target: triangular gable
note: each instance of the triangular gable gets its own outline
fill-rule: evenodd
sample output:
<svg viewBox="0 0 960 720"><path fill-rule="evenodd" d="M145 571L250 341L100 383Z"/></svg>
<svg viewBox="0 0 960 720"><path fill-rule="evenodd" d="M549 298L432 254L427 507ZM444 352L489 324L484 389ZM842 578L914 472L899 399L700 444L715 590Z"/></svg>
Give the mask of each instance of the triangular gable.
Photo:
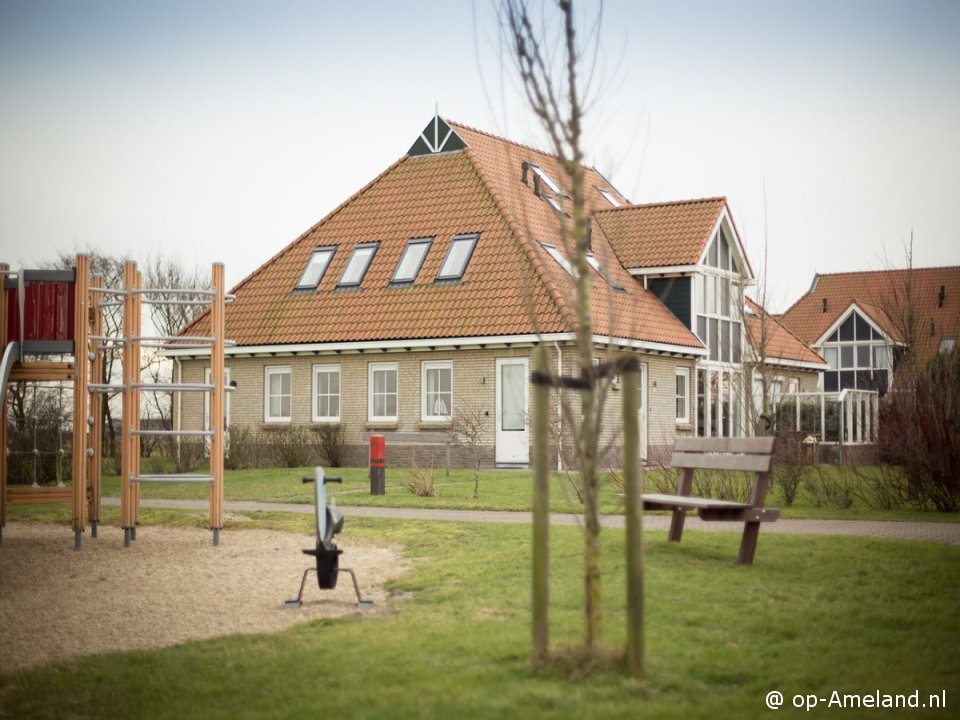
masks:
<svg viewBox="0 0 960 720"><path fill-rule="evenodd" d="M427 125L408 151L408 155L416 156L458 151L467 148L466 144L458 134L437 114Z"/></svg>
<svg viewBox="0 0 960 720"><path fill-rule="evenodd" d="M698 264L705 265L712 246L715 242L720 243L722 229L723 244L728 245L731 251L731 259L737 264L739 272L743 275L748 285L755 280L754 274L740 237L725 200L714 227L709 235L698 260Z"/></svg>
<svg viewBox="0 0 960 720"><path fill-rule="evenodd" d="M859 316L870 328L875 337L870 338L876 340L881 339L892 344L900 344L899 338L894 337L894 333L889 328L889 321L884 313L879 308L854 300L845 308L812 345L816 347L822 347L823 343L839 341L840 328L852 317ZM834 337L835 333L839 337ZM867 338L858 338L858 340Z"/></svg>

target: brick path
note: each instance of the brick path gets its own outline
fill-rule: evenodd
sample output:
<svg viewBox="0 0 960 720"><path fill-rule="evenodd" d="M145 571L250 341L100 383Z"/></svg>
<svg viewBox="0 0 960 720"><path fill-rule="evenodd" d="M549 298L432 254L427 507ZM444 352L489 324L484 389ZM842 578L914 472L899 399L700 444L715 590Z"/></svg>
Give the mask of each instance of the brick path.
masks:
<svg viewBox="0 0 960 720"><path fill-rule="evenodd" d="M764 523L763 533L864 536L897 540L915 540L960 545L960 523L846 520L781 519L773 523ZM522 524L531 522L530 512L452 510L436 509L340 506L347 516L416 520ZM288 504L245 501L225 502L226 511L243 512L269 511L314 514L313 504ZM740 523L716 522L706 523L691 515L685 525L686 530L716 532L742 532ZM142 499L141 506L189 509L207 509L207 501ZM644 529L667 530L671 518L666 515L644 515ZM551 514L551 524L575 526L579 518L572 514ZM621 528L625 525L623 516L609 515L602 518L604 527ZM119 497L103 498L103 505L119 505Z"/></svg>

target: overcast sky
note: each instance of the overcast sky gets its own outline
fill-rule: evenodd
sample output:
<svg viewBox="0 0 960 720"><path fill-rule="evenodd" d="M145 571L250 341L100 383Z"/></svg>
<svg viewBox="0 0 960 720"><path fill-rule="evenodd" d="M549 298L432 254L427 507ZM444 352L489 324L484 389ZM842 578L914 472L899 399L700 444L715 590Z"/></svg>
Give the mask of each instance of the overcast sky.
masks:
<svg viewBox="0 0 960 720"><path fill-rule="evenodd" d="M434 113L520 141L545 146L502 56L494 9L486 1L322 2L0 0L0 258L17 267L34 265L60 251L91 246L140 258L159 250L195 265L224 261L229 285L235 284L403 155ZM588 119L589 160L635 203L725 195L754 266L761 266L767 240L770 307L780 311L807 289L815 273L900 267L912 231L916 266L960 265L960 4L954 0L709 1L605 2L597 76L603 81Z"/></svg>

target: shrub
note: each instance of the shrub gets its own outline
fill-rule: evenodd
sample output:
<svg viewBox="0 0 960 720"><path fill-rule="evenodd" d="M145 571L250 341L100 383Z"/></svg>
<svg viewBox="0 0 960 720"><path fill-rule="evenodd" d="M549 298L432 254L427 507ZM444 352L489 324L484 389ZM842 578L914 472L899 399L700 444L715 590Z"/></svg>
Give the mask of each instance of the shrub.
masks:
<svg viewBox="0 0 960 720"><path fill-rule="evenodd" d="M942 512L960 512L960 351L938 354L916 375L900 381L897 389L887 393L880 407L878 448L882 462L897 466L903 472L907 483L906 492L909 500L921 507L931 506Z"/></svg>
<svg viewBox="0 0 960 720"><path fill-rule="evenodd" d="M826 471L818 466L812 468L803 476L802 485L811 501L816 507L825 508L846 509L852 506L854 497L853 489L848 479L830 468Z"/></svg>
<svg viewBox="0 0 960 720"><path fill-rule="evenodd" d="M236 470L262 467L263 459L262 445L260 434L248 426L237 426L231 428L227 435L227 449L224 460L224 468L231 470Z"/></svg>
<svg viewBox="0 0 960 720"><path fill-rule="evenodd" d="M436 497L435 480L435 473L432 462L430 467L426 468L419 465L416 459L415 454L411 454L410 461L410 478L402 483L403 487L413 494L419 497Z"/></svg>
<svg viewBox="0 0 960 720"><path fill-rule="evenodd" d="M327 466L337 468L342 466L344 460L346 431L344 425L340 423L328 423L312 428L313 436L313 443L319 457Z"/></svg>
<svg viewBox="0 0 960 720"><path fill-rule="evenodd" d="M269 457L276 466L291 468L311 465L312 455L311 451L312 443L307 430L302 426L271 427L265 431L264 436L267 444Z"/></svg>
<svg viewBox="0 0 960 720"><path fill-rule="evenodd" d="M784 503L788 507L793 505L802 481L809 464L805 451L806 449L802 441L803 433L782 431L777 432L777 438L773 470L773 483L780 488Z"/></svg>

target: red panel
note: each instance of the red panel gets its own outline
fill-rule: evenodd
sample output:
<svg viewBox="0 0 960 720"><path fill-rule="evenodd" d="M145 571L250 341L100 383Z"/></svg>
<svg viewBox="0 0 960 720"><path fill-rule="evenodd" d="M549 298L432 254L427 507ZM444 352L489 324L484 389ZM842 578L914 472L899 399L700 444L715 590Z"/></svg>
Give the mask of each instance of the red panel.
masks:
<svg viewBox="0 0 960 720"><path fill-rule="evenodd" d="M63 281L49 281L42 280L30 282L25 286L24 341L74 341L73 317L75 310L74 283ZM8 333L5 341L19 340L20 326L16 287L6 290L6 297L8 316Z"/></svg>

